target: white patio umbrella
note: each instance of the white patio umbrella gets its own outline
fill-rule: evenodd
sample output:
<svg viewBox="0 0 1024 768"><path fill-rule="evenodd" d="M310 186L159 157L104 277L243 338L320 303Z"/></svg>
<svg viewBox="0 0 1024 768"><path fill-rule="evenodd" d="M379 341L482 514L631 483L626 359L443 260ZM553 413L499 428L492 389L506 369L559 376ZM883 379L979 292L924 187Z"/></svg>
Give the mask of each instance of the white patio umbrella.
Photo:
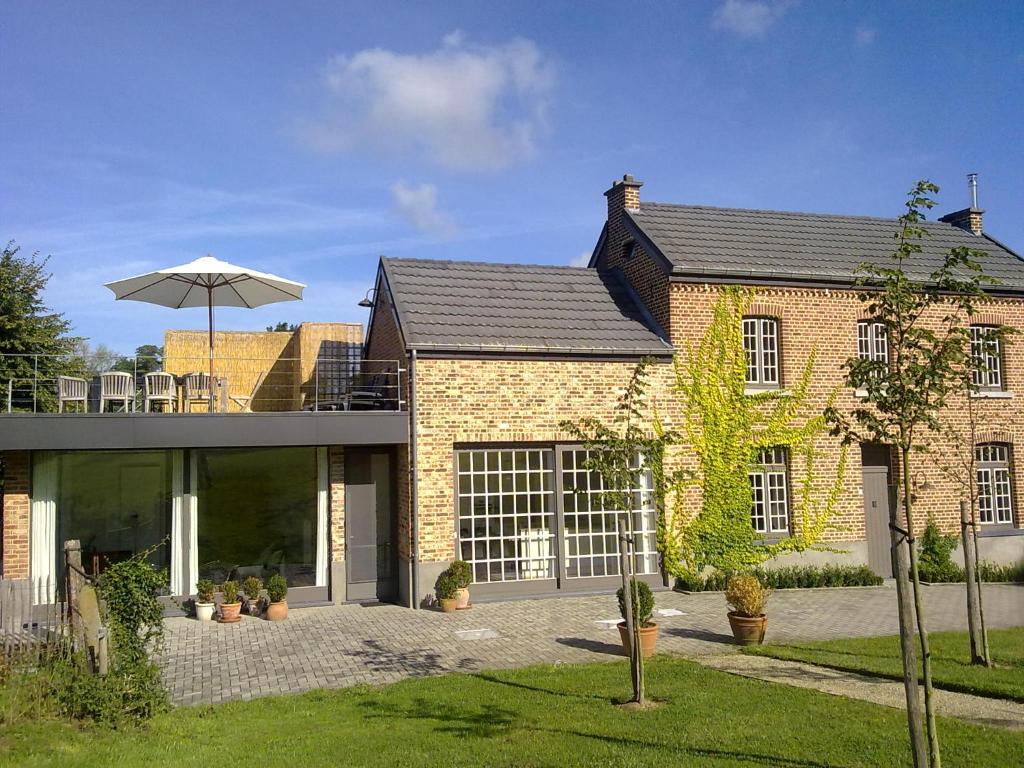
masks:
<svg viewBox="0 0 1024 768"><path fill-rule="evenodd" d="M114 292L116 300L136 300L174 308L207 306L209 326L209 365L211 400L214 378L214 306L228 306L252 308L272 303L302 299L303 284L280 277L231 264L208 255L189 263L111 282L104 285Z"/></svg>

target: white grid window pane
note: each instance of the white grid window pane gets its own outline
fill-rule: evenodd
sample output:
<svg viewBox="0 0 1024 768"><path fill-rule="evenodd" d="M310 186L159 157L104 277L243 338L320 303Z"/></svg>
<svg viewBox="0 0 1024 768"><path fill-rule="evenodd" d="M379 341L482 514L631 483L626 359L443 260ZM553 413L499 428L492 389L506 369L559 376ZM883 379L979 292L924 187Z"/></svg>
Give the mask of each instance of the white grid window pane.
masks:
<svg viewBox="0 0 1024 768"><path fill-rule="evenodd" d="M1011 481L1008 446L999 444L984 444L976 446L975 451L979 517L981 524L1011 524L1013 519Z"/></svg>
<svg viewBox="0 0 1024 768"><path fill-rule="evenodd" d="M984 389L1000 389L1002 385L1002 374L1001 365L1002 361L1001 346L998 338L993 338L989 335L997 330L995 326L974 325L970 327L971 350L972 359L975 366L972 372L972 378L974 385Z"/></svg>
<svg viewBox="0 0 1024 768"><path fill-rule="evenodd" d="M457 455L458 520L460 556L472 565L475 583L505 582L555 578L556 557L554 531L554 451L542 449L482 449L461 451Z"/></svg>
<svg viewBox="0 0 1024 768"><path fill-rule="evenodd" d="M992 472L988 469L977 469L978 499L979 519L981 523L985 524L994 522L993 506L993 500L991 492L992 486Z"/></svg>
<svg viewBox="0 0 1024 768"><path fill-rule="evenodd" d="M585 468L589 452L582 449L562 451L561 456L563 519L566 554L565 570L567 578L581 578L619 575L619 546L616 520L627 510L607 508L606 504L605 487L599 473ZM631 489L633 527L637 542L634 569L636 574L653 574L658 572L656 541L656 516L650 471L641 469L638 459L635 487Z"/></svg>
<svg viewBox="0 0 1024 768"><path fill-rule="evenodd" d="M867 320L858 321L858 353L860 358L888 363L888 348L886 330L884 323Z"/></svg>
<svg viewBox="0 0 1024 768"><path fill-rule="evenodd" d="M753 528L760 533L787 533L789 529L788 488L788 474L785 448L777 447L763 450L759 453L755 468L747 474L751 484L752 502L751 518Z"/></svg>
<svg viewBox="0 0 1024 768"><path fill-rule="evenodd" d="M778 321L770 318L744 318L742 322L743 340L747 363L747 375L746 380L748 384L775 385L779 384L779 362Z"/></svg>
<svg viewBox="0 0 1024 768"><path fill-rule="evenodd" d="M763 473L749 473L748 476L751 484L753 504L752 505L752 525L755 530L759 532L767 532L767 515L765 499L765 477Z"/></svg>

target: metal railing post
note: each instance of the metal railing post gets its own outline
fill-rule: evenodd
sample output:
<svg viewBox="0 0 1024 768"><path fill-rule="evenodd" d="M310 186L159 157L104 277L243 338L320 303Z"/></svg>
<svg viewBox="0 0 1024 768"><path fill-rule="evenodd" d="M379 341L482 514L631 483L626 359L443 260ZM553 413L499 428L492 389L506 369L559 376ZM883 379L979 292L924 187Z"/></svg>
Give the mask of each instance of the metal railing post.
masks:
<svg viewBox="0 0 1024 768"><path fill-rule="evenodd" d="M38 412L37 396L38 388L38 355L34 355L33 358L34 367L33 386L33 413Z"/></svg>

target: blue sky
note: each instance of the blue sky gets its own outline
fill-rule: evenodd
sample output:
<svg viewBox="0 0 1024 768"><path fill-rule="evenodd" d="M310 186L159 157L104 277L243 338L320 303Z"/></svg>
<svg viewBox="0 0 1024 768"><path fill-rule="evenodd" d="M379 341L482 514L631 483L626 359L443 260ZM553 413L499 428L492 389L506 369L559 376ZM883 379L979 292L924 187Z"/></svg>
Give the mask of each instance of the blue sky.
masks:
<svg viewBox="0 0 1024 768"><path fill-rule="evenodd" d="M305 282L308 300L254 310L219 310L218 327L248 330L279 320L366 321L356 303L372 283L377 255L569 264L590 253L604 220L604 189L626 171L646 181L641 199L668 202L898 216L904 191L925 176L942 186L939 214L967 205L966 172L978 171L987 232L1024 252L1024 3L981 4L730 0L677 3L620 3L602 3L111 3L7 2L0 16L0 61L4 122L0 138L0 236L52 256L48 303L68 316L78 333L126 352L143 343L161 343L164 327L205 327L205 312L114 301L102 282L209 254Z"/></svg>

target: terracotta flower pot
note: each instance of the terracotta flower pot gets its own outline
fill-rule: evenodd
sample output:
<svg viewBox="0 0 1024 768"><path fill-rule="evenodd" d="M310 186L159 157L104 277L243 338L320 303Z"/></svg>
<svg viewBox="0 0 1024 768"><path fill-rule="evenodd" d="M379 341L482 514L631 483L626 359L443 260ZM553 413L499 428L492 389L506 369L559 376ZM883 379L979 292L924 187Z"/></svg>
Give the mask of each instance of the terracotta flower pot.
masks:
<svg viewBox="0 0 1024 768"><path fill-rule="evenodd" d="M757 645L763 642L766 630L767 618L764 614L757 617L747 617L738 615L734 612L728 612L728 618L736 643L742 645Z"/></svg>
<svg viewBox="0 0 1024 768"><path fill-rule="evenodd" d="M446 613L454 613L457 609L457 600L454 598L443 598L439 600L441 610Z"/></svg>
<svg viewBox="0 0 1024 768"><path fill-rule="evenodd" d="M461 588L457 590L455 597L458 610L463 610L469 607L469 601L470 597L468 588Z"/></svg>
<svg viewBox="0 0 1024 768"><path fill-rule="evenodd" d="M221 604L221 623L234 623L240 621L241 602L234 602L236 603Z"/></svg>
<svg viewBox="0 0 1024 768"><path fill-rule="evenodd" d="M655 622L640 628L640 650L643 658L649 658L655 653L656 642L660 627ZM632 638L627 630L626 621L618 622L618 627L625 657L631 656L632 650Z"/></svg>
<svg viewBox="0 0 1024 768"><path fill-rule="evenodd" d="M270 621L281 621L287 618L288 612L287 600L282 600L278 602L270 602L266 609L265 618Z"/></svg>

